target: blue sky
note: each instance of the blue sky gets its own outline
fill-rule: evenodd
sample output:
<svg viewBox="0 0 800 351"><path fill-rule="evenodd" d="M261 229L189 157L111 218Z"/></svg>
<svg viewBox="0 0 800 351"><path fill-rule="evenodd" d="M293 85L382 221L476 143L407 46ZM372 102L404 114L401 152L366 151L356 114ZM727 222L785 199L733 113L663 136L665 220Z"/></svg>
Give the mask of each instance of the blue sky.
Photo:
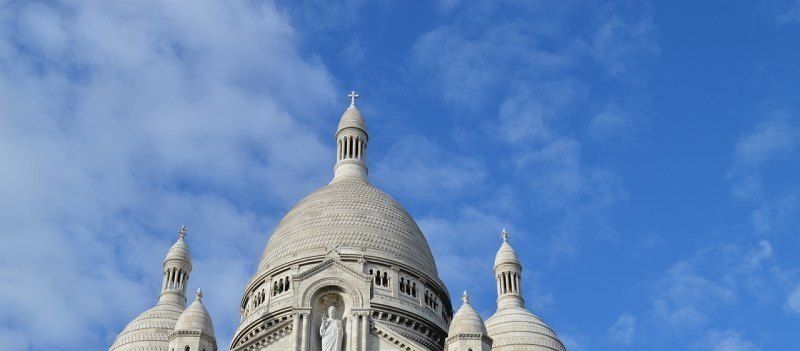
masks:
<svg viewBox="0 0 800 351"><path fill-rule="evenodd" d="M242 1L141 1L90 2L74 1L0 1L0 348L12 350L105 350L126 323L154 304L160 285L160 264L180 225L187 224L195 264L189 288L203 287L222 350L238 324L238 301L274 225L297 200L330 180L334 158L333 134L351 88L361 93L359 104L370 128L370 180L403 203L427 235L442 277L454 297L467 288L484 319L493 313L495 294L491 271L501 227L507 227L524 266L523 290L527 307L550 324L572 351L625 349L739 351L800 349L800 128L800 1L617 2L521 1L470 2L454 0L412 4L396 1L293 2Z"/></svg>

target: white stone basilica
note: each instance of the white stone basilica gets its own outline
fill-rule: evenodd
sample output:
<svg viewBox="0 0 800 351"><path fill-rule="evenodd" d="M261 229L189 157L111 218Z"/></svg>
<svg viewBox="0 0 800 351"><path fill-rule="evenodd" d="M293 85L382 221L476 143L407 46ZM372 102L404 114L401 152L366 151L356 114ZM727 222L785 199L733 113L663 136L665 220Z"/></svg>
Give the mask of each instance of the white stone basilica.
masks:
<svg viewBox="0 0 800 351"><path fill-rule="evenodd" d="M498 310L485 322L471 306L466 291L461 299L462 305L454 315L448 291L438 275L436 264L426 239L413 219L399 203L368 182L367 147L369 138L365 122L354 100L359 96L351 91L351 103L342 116L336 133L337 153L333 181L302 199L280 222L271 235L256 271L245 288L240 304L241 320L229 347L231 351L287 350L294 351L354 351L393 350L478 351L567 350L552 329L525 308L521 291L522 267L504 229L494 264ZM157 304L130 322L114 341L109 351L217 351L217 346L210 315L202 304L202 294L199 290L195 300L186 308L186 286L192 269L185 228L181 228L178 240L169 251L163 265L164 280Z"/></svg>

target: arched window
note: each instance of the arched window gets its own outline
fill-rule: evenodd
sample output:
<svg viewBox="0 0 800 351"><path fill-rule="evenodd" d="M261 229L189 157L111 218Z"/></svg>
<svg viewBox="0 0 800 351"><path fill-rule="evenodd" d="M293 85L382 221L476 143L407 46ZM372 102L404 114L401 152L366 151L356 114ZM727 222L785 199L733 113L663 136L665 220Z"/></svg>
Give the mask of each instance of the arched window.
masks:
<svg viewBox="0 0 800 351"><path fill-rule="evenodd" d="M187 345L186 344L184 351L190 351L190 347Z"/></svg>
<svg viewBox="0 0 800 351"><path fill-rule="evenodd" d="M399 288L402 293L405 293L406 291L404 282L404 278L402 277L401 276L400 281Z"/></svg>
<svg viewBox="0 0 800 351"><path fill-rule="evenodd" d="M386 272L384 272L383 276L383 280L382 284L384 287L388 287L388 276Z"/></svg>

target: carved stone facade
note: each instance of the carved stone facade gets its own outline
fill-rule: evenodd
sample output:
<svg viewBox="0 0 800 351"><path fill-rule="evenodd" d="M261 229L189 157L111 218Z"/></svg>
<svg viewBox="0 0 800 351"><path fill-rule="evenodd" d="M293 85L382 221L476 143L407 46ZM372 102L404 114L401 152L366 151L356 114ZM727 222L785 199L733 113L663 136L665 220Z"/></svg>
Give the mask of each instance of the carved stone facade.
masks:
<svg viewBox="0 0 800 351"><path fill-rule="evenodd" d="M245 288L240 303L240 323L229 346L231 351L322 351L322 331L328 331L326 323L335 323L337 339L341 330L341 351L394 350L415 351L566 350L549 327L524 309L520 288L522 268L508 243L506 232L495 266L499 311L485 323L465 298L459 312L454 315L448 291L439 277L434 258L424 235L406 210L390 196L369 183L366 159L369 136L365 122L354 102L358 95L351 92L351 103L342 116L335 137L337 149L333 180L301 201L284 216L271 235L256 271ZM185 302L184 291L170 299L170 320L179 319ZM204 335L199 333L174 332L175 322L162 322L166 340L189 335ZM190 349L175 348L168 351L205 351L185 343ZM191 268L180 266L177 271L188 274ZM195 309L199 299L185 310ZM213 328L205 327L212 332L204 334L213 338ZM150 348L120 348L121 351ZM326 334L325 341L335 340Z"/></svg>

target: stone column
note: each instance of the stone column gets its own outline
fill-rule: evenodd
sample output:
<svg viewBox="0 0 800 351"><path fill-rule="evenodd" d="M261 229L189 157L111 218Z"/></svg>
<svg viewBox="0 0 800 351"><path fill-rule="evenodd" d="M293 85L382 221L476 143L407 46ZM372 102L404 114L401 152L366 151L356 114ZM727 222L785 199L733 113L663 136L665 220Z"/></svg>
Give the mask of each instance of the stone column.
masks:
<svg viewBox="0 0 800 351"><path fill-rule="evenodd" d="M301 345L301 351L307 351L308 347L309 339L309 325L308 321L309 313L301 313L302 321Z"/></svg>
<svg viewBox="0 0 800 351"><path fill-rule="evenodd" d="M399 268L395 267L391 267L391 271L390 282L389 281L391 291L393 297L398 297L399 295Z"/></svg>
<svg viewBox="0 0 800 351"><path fill-rule="evenodd" d="M299 324L299 313L293 313L293 322L292 333L293 339L292 350L295 351L300 351L299 343L300 339L300 334L301 332Z"/></svg>
<svg viewBox="0 0 800 351"><path fill-rule="evenodd" d="M358 317L355 312L351 312L351 316L349 326L349 332L348 351L357 351L357 335L356 337L358 326L357 328L358 321Z"/></svg>
<svg viewBox="0 0 800 351"><path fill-rule="evenodd" d="M362 313L361 338L361 351L367 351L367 338L369 329L368 324L369 326L368 317L368 313L364 312L366 313Z"/></svg>

